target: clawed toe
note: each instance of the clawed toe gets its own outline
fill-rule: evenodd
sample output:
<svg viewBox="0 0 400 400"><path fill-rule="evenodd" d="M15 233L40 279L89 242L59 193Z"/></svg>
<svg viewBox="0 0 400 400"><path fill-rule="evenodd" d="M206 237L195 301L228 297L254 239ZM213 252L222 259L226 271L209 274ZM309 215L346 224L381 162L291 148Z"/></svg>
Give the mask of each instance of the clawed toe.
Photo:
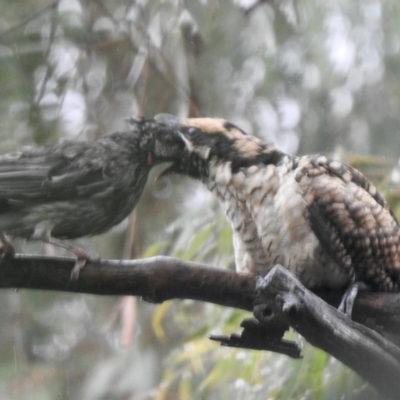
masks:
<svg viewBox="0 0 400 400"><path fill-rule="evenodd" d="M338 308L338 310L342 312L348 316L350 318L351 318L353 306L358 293L359 289L360 286L358 282L355 282L347 289L344 295Z"/></svg>
<svg viewBox="0 0 400 400"><path fill-rule="evenodd" d="M100 256L97 254L92 254L90 255L83 251L83 250L81 251L77 251L73 253L75 253L77 257L73 268L70 275L70 281L76 281L79 277L80 272L85 266L87 262L93 263L97 263L101 260Z"/></svg>
<svg viewBox="0 0 400 400"><path fill-rule="evenodd" d="M70 275L70 281L76 281L79 277L80 272L81 270L85 265L87 261L87 259L85 258L77 258L76 260L73 268Z"/></svg>

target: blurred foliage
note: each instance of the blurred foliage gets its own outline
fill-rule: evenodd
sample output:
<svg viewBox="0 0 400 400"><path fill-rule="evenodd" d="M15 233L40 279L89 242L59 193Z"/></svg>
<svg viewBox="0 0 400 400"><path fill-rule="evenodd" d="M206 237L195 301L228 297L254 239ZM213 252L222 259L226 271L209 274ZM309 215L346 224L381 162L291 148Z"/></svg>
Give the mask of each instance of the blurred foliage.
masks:
<svg viewBox="0 0 400 400"><path fill-rule="evenodd" d="M150 116L163 111L183 116L219 116L231 120L245 130L292 153L323 152L349 162L367 174L386 195L398 216L400 212L399 166L400 96L400 4L394 0L333 0L325 2L314 0L261 1L253 0L164 0L144 1L99 0L15 1L0 0L0 136L2 153L21 147L67 139L88 140L125 127L124 118L140 115ZM323 399L376 399L376 393L352 372L327 355L304 344L304 358L298 362L270 353L220 348L206 338L209 333L228 334L237 330L246 313L191 301L171 301L157 307L139 302L132 345L121 347L121 334L127 322L120 298L25 291L2 291L0 312L2 323L0 329L0 399L9 399ZM230 229L215 200L196 183L177 177L168 177L155 184L151 178L137 211L137 219L131 218L104 236L81 241L80 245L112 258L164 254L234 268ZM55 251L35 243L20 244L23 252ZM293 332L288 335L301 341Z"/></svg>

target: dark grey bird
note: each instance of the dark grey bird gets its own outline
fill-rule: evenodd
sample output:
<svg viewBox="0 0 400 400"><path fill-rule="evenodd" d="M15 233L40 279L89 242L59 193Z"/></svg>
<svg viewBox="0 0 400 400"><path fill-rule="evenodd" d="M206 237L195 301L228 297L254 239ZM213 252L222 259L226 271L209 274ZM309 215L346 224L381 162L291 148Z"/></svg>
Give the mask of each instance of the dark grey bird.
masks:
<svg viewBox="0 0 400 400"><path fill-rule="evenodd" d="M85 251L60 240L96 235L105 232L128 216L137 203L143 191L152 163L153 142L151 125L141 119L131 120L132 126L130 130L105 136L94 142L65 141L61 143L26 150L0 156L0 234L6 251L12 251L12 247L6 237L7 235L39 240L57 245L73 252L77 257L77 263L70 277L77 278L80 269L90 256ZM162 154L162 149L157 149L157 154Z"/></svg>
<svg viewBox="0 0 400 400"><path fill-rule="evenodd" d="M172 165L163 173L183 174L202 181L220 201L231 223L237 271L265 275L274 265L279 263L290 270L309 288L349 288L340 308L351 315L351 307L360 282L377 291L400 291L400 229L396 218L384 198L360 172L350 166L321 155L311 155L298 157L286 154L272 144L264 143L258 138L248 135L236 126L222 119L204 118L180 120L173 116L162 114L154 118L163 129L155 130L154 139L159 149L171 146L171 151L153 155L155 161L172 161Z"/></svg>

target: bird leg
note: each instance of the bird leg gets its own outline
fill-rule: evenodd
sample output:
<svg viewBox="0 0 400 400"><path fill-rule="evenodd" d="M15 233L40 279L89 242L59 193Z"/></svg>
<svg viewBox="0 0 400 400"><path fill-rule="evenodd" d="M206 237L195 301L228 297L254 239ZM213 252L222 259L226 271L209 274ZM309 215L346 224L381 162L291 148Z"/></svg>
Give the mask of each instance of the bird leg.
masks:
<svg viewBox="0 0 400 400"><path fill-rule="evenodd" d="M360 283L358 282L353 282L347 289L343 296L340 304L338 308L338 310L344 313L350 318L351 318L353 306L359 290L360 288Z"/></svg>
<svg viewBox="0 0 400 400"><path fill-rule="evenodd" d="M71 272L70 279L72 281L77 280L79 277L80 270L85 266L87 261L96 262L100 261L100 257L96 254L95 255L87 253L85 250L49 236L47 240L42 240L45 242L64 249L73 253L76 257L75 263L73 268Z"/></svg>
<svg viewBox="0 0 400 400"><path fill-rule="evenodd" d="M80 270L84 267L88 259L89 258L80 258L78 255L75 261L75 263L70 275L70 281L74 281L78 279L79 277Z"/></svg>
<svg viewBox="0 0 400 400"><path fill-rule="evenodd" d="M48 230L38 227L30 239L37 240L62 248L76 255L76 259L75 264L71 272L70 279L72 281L77 280L79 276L80 271L85 265L87 261L93 262L97 262L101 259L97 254L93 255L88 253L84 250L78 247L57 239L51 236Z"/></svg>

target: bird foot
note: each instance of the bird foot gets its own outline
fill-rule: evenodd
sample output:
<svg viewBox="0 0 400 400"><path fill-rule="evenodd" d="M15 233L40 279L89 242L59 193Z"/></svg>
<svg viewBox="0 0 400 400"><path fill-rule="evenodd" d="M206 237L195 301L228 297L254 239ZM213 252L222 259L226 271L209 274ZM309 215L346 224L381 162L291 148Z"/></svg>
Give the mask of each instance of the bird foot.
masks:
<svg viewBox="0 0 400 400"><path fill-rule="evenodd" d="M83 258L76 258L76 260L73 268L70 275L70 281L76 281L79 277L80 272L81 270L85 265L87 261L87 259Z"/></svg>
<svg viewBox="0 0 400 400"><path fill-rule="evenodd" d="M81 270L85 266L87 261L94 263L101 261L99 255L95 254L89 254L84 250L71 244L65 242L61 240L55 238L50 235L49 231L42 227L38 227L30 239L39 240L45 243L48 243L53 245L64 249L76 255L76 260L70 276L70 281L75 281L79 278L79 274Z"/></svg>
<svg viewBox="0 0 400 400"><path fill-rule="evenodd" d="M73 268L70 275L70 281L76 281L79 277L80 272L84 267L88 261L92 263L96 263L100 261L101 259L99 255L97 254L90 254L86 253L83 249L78 248L74 248L73 252L77 257Z"/></svg>
<svg viewBox="0 0 400 400"><path fill-rule="evenodd" d="M350 318L351 318L353 306L354 306L354 302L357 296L360 286L359 282L354 282L356 283L351 284L344 294L342 298L341 302L338 308L338 310L342 312L348 316Z"/></svg>

